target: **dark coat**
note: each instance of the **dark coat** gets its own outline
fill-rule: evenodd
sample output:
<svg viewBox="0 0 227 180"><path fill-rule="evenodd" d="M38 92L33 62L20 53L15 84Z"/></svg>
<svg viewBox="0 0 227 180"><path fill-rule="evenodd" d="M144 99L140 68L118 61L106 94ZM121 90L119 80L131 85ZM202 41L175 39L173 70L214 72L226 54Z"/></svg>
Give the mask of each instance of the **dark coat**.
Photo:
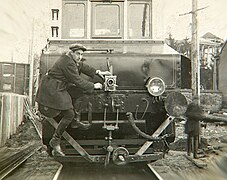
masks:
<svg viewBox="0 0 227 180"><path fill-rule="evenodd" d="M198 136L200 133L200 121L203 114L203 112L200 106L197 104L193 102L190 104L189 105L185 114L187 119L185 126L185 133L188 134L195 136Z"/></svg>
<svg viewBox="0 0 227 180"><path fill-rule="evenodd" d="M82 62L78 63L75 62L72 57L70 57L65 54L59 58L53 66L48 72L42 79L36 95L36 101L40 104L48 107L51 108L59 110L66 110L72 108L73 108L72 101L71 97L67 91L67 86L68 88L69 84L73 84L77 87L82 89L83 91L88 93L92 93L94 89L94 83L91 82L84 79L80 76L80 73L83 73L93 78L95 75L96 70L93 68L87 65Z"/></svg>

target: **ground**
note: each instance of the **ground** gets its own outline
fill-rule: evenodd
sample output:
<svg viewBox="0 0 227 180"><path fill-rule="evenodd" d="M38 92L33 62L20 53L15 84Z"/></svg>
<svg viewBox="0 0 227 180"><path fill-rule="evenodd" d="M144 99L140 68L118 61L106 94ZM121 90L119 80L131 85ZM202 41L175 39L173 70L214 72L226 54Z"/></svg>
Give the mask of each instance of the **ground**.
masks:
<svg viewBox="0 0 227 180"><path fill-rule="evenodd" d="M201 131L201 141L203 145L200 149L200 156L204 156L199 160L207 164L207 167L203 168L199 168L185 157L186 154L185 149L185 144L186 136L184 133L184 122L182 121L175 124L177 125L176 132L176 138L175 142L171 144L169 153L164 158L152 163L151 164L158 173L165 179L177 179L181 180L183 179L188 180L192 179L205 180L213 179L218 180L227 179L227 158L226 154L227 150L227 126L218 124L206 124L206 128L203 127ZM9 153L11 154L17 152L17 151L30 143L35 142L39 143L41 142L40 138L37 133L33 123L27 118L17 129L17 133L10 138L5 145L5 147L0 148L0 157L5 157ZM47 154L44 147L38 151L28 160L24 166L24 170L28 175L36 173L40 177L44 177L41 179L47 179L53 176L53 175L57 170L60 164Z"/></svg>
<svg viewBox="0 0 227 180"><path fill-rule="evenodd" d="M45 146L43 146L40 150L36 151L36 153L29 158L20 168L21 169L17 170L21 172L16 172L10 176L5 178L6 180L8 179L10 180L15 178L13 177L17 177L17 179L36 180L48 180L53 179L53 175L55 174L58 169L60 165L60 163L56 162L53 157L50 157L46 151ZM17 133L11 136L11 138L7 140L7 141L4 147L0 148L0 155L1 159L3 159L15 153L33 143L41 144L41 140L35 128L33 123L28 119L27 118L17 129Z"/></svg>
<svg viewBox="0 0 227 180"><path fill-rule="evenodd" d="M195 179L202 180L221 180L227 179L227 134L227 127L226 125L207 123L209 124L204 124L207 128L201 128L201 146L203 146L199 149L200 155L199 161L207 165L207 167L202 168L198 168L194 163L186 158L185 144L186 138L186 134L184 134L184 122L177 122L176 138L175 142L171 144L169 153L167 154L165 158L152 163L152 165L161 175L164 179L189 180L197 180Z"/></svg>

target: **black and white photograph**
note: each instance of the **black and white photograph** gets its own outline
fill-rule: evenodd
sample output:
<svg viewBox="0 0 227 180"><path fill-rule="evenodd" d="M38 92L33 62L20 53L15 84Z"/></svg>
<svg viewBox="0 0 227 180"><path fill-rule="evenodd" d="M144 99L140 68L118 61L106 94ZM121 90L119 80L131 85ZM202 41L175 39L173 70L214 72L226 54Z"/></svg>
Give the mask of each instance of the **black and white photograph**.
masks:
<svg viewBox="0 0 227 180"><path fill-rule="evenodd" d="M227 69L227 21L226 0L59 0L0 0L0 162L0 180L139 180L227 180Z"/></svg>

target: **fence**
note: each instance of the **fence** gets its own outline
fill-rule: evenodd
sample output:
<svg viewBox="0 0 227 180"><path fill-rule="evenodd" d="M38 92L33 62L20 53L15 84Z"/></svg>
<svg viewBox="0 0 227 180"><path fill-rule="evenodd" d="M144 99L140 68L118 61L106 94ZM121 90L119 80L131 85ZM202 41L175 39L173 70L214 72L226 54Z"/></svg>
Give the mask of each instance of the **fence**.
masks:
<svg viewBox="0 0 227 180"><path fill-rule="evenodd" d="M16 130L18 126L22 123L24 114L24 102L26 98L26 96L12 93L0 93L0 147L4 145L5 144L7 139L9 139L12 134L16 133Z"/></svg>

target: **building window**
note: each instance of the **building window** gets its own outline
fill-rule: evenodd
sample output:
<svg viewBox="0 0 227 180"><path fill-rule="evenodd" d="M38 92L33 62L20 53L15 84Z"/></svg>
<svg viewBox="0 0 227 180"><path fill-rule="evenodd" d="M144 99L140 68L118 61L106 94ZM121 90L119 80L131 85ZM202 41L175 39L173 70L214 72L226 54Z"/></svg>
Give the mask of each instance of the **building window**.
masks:
<svg viewBox="0 0 227 180"><path fill-rule="evenodd" d="M58 37L58 33L59 27L57 26L51 26L51 29L52 37Z"/></svg>
<svg viewBox="0 0 227 180"><path fill-rule="evenodd" d="M147 3L130 3L129 6L129 27L128 32L129 38L150 38L151 36L151 18L150 5Z"/></svg>
<svg viewBox="0 0 227 180"><path fill-rule="evenodd" d="M119 3L106 3L102 4L98 3L94 3L93 8L93 22L92 20L93 26L93 31L92 33L93 37L121 37L122 35L122 31L123 27L122 24L123 14L121 8L122 10L122 7L121 2Z"/></svg>
<svg viewBox="0 0 227 180"><path fill-rule="evenodd" d="M85 37L85 4L83 3L76 3L72 2L74 3L65 3L63 7L63 11L62 28L62 37L65 38L81 38Z"/></svg>
<svg viewBox="0 0 227 180"><path fill-rule="evenodd" d="M59 14L59 9L51 9L52 13L52 20L58 20Z"/></svg>

